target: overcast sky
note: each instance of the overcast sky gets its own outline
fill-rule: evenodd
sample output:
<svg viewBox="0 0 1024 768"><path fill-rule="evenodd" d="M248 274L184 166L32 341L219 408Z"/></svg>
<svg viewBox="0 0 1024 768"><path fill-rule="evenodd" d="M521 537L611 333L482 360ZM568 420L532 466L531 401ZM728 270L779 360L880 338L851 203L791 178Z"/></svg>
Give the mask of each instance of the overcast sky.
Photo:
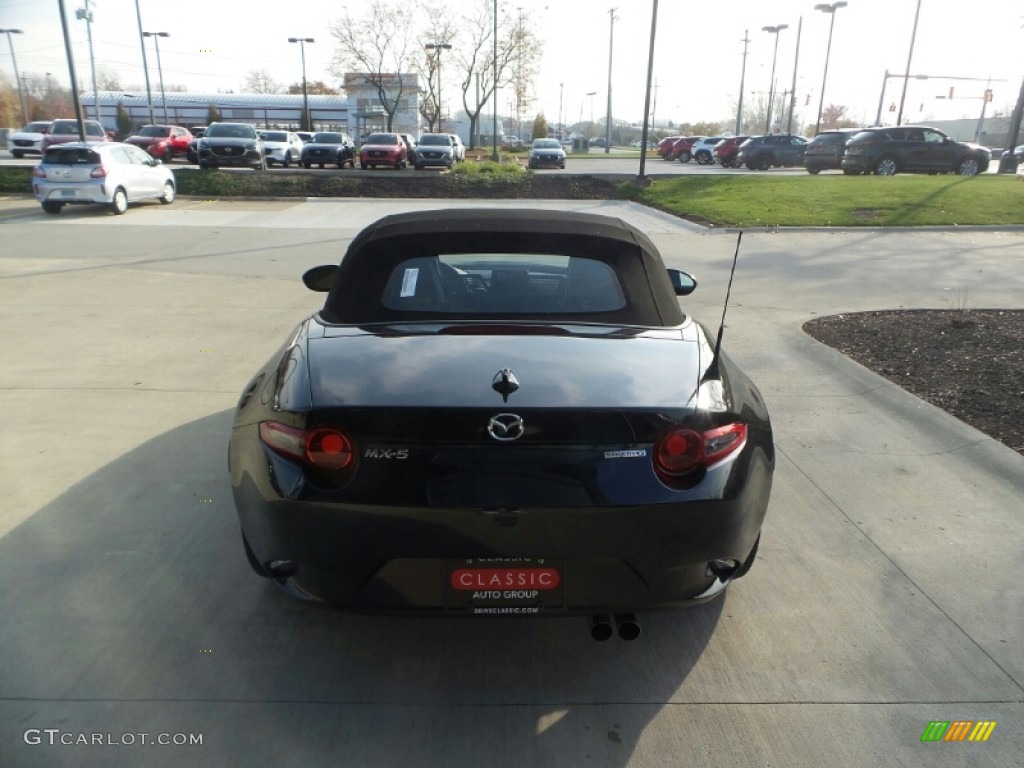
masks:
<svg viewBox="0 0 1024 768"><path fill-rule="evenodd" d="M655 45L655 121L733 120L739 91L745 32L749 32L744 99L754 99L769 88L775 37L761 27L788 24L779 37L776 77L779 92L791 88L799 19L802 25L796 86L798 114L811 123L816 117L829 31L829 14L814 10L815 0L733 0L721 4L660 0ZM172 37L160 40L164 82L186 85L191 91L242 90L247 73L262 67L283 84L302 80L299 48L286 37L313 37L317 42L306 46L308 79L339 83L327 72L335 46L327 28L344 7L355 13L366 3L308 0L295 3L241 3L225 0L197 3L139 0L145 31L167 31ZM544 55L527 115L542 111L553 122L560 112L567 123L603 116L607 97L610 7L617 1L612 78L613 113L617 119L641 120L651 26L651 2L614 0L603 5L589 0L502 0L498 7L514 14L521 10L544 41ZM911 74L983 79L981 81L911 80L904 114L912 121L979 116L987 77L995 94L989 115L1015 104L1024 72L1024 4L1019 0L974 0L968 4L944 0L922 0ZM847 105L854 119L873 122L885 72L902 74L906 67L917 0L851 0L836 15L825 102ZM22 28L25 34L12 36L21 73L51 73L63 85L69 82L56 0L0 0L0 28ZM135 0L100 0L95 4L94 45L98 64L118 73L123 84L143 83ZM91 86L85 24L74 16L85 0L66 0L78 75L85 89ZM453 52L446 52L441 66L448 112L460 107ZM13 80L13 68L6 39L0 39L0 70ZM406 0L402 24L415 24L421 19L418 0ZM886 90L885 108L899 100L902 81L891 79ZM153 47L148 50L154 92L158 88ZM499 113L509 112L511 93L500 96ZM953 87L955 99L939 99Z"/></svg>

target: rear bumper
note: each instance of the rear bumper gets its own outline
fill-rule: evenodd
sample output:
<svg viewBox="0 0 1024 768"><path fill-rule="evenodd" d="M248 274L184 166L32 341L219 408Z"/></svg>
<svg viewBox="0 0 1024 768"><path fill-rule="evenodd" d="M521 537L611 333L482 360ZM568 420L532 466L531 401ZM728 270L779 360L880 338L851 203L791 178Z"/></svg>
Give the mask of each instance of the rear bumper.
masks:
<svg viewBox="0 0 1024 768"><path fill-rule="evenodd" d="M702 602L715 596L719 579L708 570L711 560L745 561L762 527L771 485L771 461L760 448L748 445L737 460L710 471L723 473L708 484L729 490L718 498L695 498L680 503L508 509L375 506L284 498L272 477L287 482L282 467L270 472L268 457L258 448L235 444L232 451L232 486L242 529L259 563L287 562L292 583L311 596L351 610L393 613L473 614L471 607L451 604L447 580L453 564L471 558L520 558L555 563L562 576L563 589L557 606L539 596L539 612L563 615L647 610Z"/></svg>
<svg viewBox="0 0 1024 768"><path fill-rule="evenodd" d="M34 180L33 189L38 203L51 202L65 204L100 204L112 202L112 194L107 191L99 181L87 183L71 184L64 184Z"/></svg>

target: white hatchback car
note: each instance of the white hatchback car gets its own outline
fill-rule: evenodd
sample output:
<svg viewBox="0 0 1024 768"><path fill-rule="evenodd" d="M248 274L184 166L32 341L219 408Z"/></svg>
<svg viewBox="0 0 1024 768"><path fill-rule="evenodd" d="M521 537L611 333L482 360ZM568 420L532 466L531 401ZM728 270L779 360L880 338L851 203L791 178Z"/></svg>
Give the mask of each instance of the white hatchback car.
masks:
<svg viewBox="0 0 1024 768"><path fill-rule="evenodd" d="M66 204L106 204L117 215L125 213L129 202L154 198L167 205L175 199L176 189L175 179L171 169L136 146L119 143L85 143L75 142L56 145L45 150L40 164L34 168L32 181L34 194L46 213L58 214Z"/></svg>

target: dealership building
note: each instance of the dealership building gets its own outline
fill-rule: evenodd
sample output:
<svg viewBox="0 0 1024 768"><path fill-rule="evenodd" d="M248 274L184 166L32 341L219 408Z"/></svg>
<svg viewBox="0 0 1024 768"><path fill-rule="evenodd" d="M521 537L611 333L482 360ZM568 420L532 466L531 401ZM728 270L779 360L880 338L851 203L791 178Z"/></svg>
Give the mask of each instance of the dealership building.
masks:
<svg viewBox="0 0 1024 768"><path fill-rule="evenodd" d="M103 91L82 93L81 100L87 119L99 119L106 129L117 130L117 114L119 105L123 106L134 127L155 123L191 127L209 124L210 108L215 108L222 121L251 123L259 128L297 129L300 123L304 99L301 94L221 93L166 92L163 96L155 89L148 98L146 92ZM308 105L314 130L344 131L355 137L386 129L386 115L380 104L376 88L365 75L347 74L344 79L344 95L308 95ZM392 125L392 131L418 134L420 125L418 77L414 74L404 74L399 84L397 76L390 76L396 85L403 87Z"/></svg>

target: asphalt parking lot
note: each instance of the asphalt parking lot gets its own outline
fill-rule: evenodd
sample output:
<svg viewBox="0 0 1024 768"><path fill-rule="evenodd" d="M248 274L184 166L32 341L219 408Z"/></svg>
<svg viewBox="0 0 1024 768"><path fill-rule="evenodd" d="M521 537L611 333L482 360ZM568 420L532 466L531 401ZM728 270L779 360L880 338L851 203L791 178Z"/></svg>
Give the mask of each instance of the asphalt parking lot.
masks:
<svg viewBox="0 0 1024 768"><path fill-rule="evenodd" d="M772 413L779 463L758 562L720 601L689 610L642 615L644 634L635 642L594 643L583 619L448 621L351 616L297 604L251 574L242 551L224 462L231 412L247 379L319 300L297 280L304 268L337 260L358 229L387 212L474 204L423 200L198 201L133 206L122 218L85 208L47 217L30 198L0 199L0 333L6 354L0 380L4 427L0 450L0 577L8 586L0 597L0 765L5 766L569 766L1019 766L1024 747L1024 458L804 335L799 326L813 316L868 309L953 306L966 289L973 307L1024 307L1024 233L991 231L748 232L743 240L723 345L759 385ZM708 324L717 325L735 242L732 232L708 231L633 204L610 201L532 203L622 216L650 234L671 266L694 272L701 285L683 306ZM934 721L996 721L987 743L922 743L922 732Z"/></svg>

